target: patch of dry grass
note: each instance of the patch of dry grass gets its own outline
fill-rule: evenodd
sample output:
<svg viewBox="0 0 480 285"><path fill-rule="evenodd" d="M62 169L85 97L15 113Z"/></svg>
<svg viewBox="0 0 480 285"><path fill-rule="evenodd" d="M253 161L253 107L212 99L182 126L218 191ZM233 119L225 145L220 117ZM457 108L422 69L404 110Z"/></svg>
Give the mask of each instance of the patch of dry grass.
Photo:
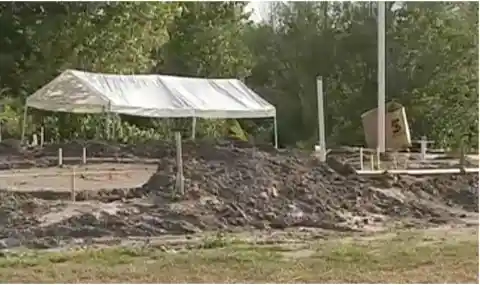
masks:
<svg viewBox="0 0 480 285"><path fill-rule="evenodd" d="M429 236L415 232L410 232L374 239L346 239L325 241L307 244L301 249L290 250L279 246L261 247L239 243L217 242L209 241L207 248L175 253L169 253L156 249L147 249L117 248L59 253L24 253L20 256L8 255L0 258L0 281L11 283L88 283L182 283L186 282L203 283L231 283L235 282L278 283L312 282L319 283L341 282L346 283L360 282L365 283L375 282L388 283L432 283L476 283L478 279L478 235L474 234L458 236L454 233L446 236L433 235Z"/></svg>

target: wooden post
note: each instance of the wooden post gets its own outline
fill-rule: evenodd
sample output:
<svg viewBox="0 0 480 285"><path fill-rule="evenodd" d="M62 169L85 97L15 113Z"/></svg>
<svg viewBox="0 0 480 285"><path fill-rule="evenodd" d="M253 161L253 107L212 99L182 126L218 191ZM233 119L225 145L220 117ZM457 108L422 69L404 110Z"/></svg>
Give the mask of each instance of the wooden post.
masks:
<svg viewBox="0 0 480 285"><path fill-rule="evenodd" d="M371 170L375 170L374 157L372 153L370 156L370 158Z"/></svg>
<svg viewBox="0 0 480 285"><path fill-rule="evenodd" d="M177 172L176 183L177 193L178 193L183 196L184 194L184 184L183 167L182 148L181 133L179 132L175 132L176 148L176 156Z"/></svg>
<svg viewBox="0 0 480 285"><path fill-rule="evenodd" d="M76 176L75 170L75 166L72 167L71 180L71 198L72 202L75 202L76 198L76 193L75 174Z"/></svg>
<svg viewBox="0 0 480 285"><path fill-rule="evenodd" d="M82 163L85 164L87 163L86 154L86 147L83 147L82 152Z"/></svg>
<svg viewBox="0 0 480 285"><path fill-rule="evenodd" d="M363 170L364 168L364 164L363 151L363 147L361 147L360 150L360 169Z"/></svg>
<svg viewBox="0 0 480 285"><path fill-rule="evenodd" d="M62 148L59 148L58 151L58 166L62 166L63 164L63 153Z"/></svg>
<svg viewBox="0 0 480 285"><path fill-rule="evenodd" d="M40 146L43 147L44 143L44 129L43 125L40 129Z"/></svg>

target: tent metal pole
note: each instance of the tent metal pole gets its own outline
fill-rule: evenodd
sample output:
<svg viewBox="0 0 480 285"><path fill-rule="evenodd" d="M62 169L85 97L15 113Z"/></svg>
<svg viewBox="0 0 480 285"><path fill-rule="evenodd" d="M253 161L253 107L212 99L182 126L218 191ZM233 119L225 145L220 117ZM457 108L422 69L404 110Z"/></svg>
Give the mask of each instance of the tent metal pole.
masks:
<svg viewBox="0 0 480 285"><path fill-rule="evenodd" d="M274 119L274 145L277 150L278 148L278 132L277 119L275 114Z"/></svg>
<svg viewBox="0 0 480 285"><path fill-rule="evenodd" d="M110 122L109 123L110 129L111 135L110 133L111 139L115 139L116 138L115 127L115 123L117 122L118 116L115 116L113 120L112 118L111 103L110 100L108 104L108 109Z"/></svg>
<svg viewBox="0 0 480 285"><path fill-rule="evenodd" d="M105 115L106 120L105 124L106 136L107 141L109 141L111 138L111 103L109 100L106 110L106 117Z"/></svg>
<svg viewBox="0 0 480 285"><path fill-rule="evenodd" d="M194 140L195 140L196 134L196 126L197 120L196 122L196 117L192 117L192 128L191 139Z"/></svg>
<svg viewBox="0 0 480 285"><path fill-rule="evenodd" d="M26 102L25 105L23 117L22 128L21 137L21 141L20 142L22 146L24 141L26 129L27 119L28 106Z"/></svg>

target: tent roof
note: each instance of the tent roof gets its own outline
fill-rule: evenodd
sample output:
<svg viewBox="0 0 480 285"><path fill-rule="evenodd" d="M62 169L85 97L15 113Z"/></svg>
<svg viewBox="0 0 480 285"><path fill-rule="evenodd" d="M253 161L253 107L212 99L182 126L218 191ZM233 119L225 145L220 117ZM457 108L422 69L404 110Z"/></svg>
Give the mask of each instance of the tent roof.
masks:
<svg viewBox="0 0 480 285"><path fill-rule="evenodd" d="M92 73L74 70L67 70L56 78L27 98L26 106L44 110L77 113L99 113L109 108L111 112L136 116L153 117L189 117L220 118L240 118L275 117L275 107L262 98L237 79L211 79L182 77L158 75L119 75Z"/></svg>

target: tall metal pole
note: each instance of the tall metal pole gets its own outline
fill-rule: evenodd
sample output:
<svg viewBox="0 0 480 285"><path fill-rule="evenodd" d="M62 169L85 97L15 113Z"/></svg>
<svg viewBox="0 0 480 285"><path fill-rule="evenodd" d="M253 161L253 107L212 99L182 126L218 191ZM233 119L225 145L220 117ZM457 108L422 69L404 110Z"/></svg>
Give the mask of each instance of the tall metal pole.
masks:
<svg viewBox="0 0 480 285"><path fill-rule="evenodd" d="M386 145L385 138L385 83L386 79L385 72L386 74L385 59L385 1L378 1L378 19L377 17L378 30L377 39L378 37L378 46L377 50L378 54L378 89L377 128L377 147L379 152L385 152Z"/></svg>

